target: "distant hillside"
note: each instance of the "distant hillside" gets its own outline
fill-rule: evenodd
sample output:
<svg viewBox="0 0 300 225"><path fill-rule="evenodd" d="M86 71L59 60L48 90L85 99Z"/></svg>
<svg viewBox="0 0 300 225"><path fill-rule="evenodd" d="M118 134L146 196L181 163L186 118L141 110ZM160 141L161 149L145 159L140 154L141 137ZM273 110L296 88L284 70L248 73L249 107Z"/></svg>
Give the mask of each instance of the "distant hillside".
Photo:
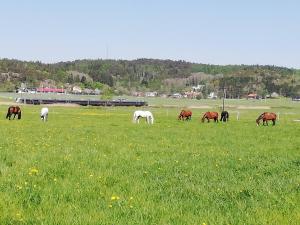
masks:
<svg viewBox="0 0 300 225"><path fill-rule="evenodd" d="M7 59L0 59L0 90L4 91L12 91L23 82L28 86L33 87L39 87L43 80L50 80L59 87L67 85L80 85L84 87L94 87L103 84L107 85L118 94L128 94L134 91L157 91L160 93L170 93L188 90L193 86L200 84L205 86L202 91L204 95L212 91L219 91L225 87L229 97L239 97L251 92L255 92L261 95L269 94L273 92L276 92L284 96L300 95L300 70L297 70L283 67L251 65L228 65L224 66L192 63L181 61L151 59L123 60L78 60L70 62L63 62L52 64L46 64L39 62L30 62Z"/></svg>

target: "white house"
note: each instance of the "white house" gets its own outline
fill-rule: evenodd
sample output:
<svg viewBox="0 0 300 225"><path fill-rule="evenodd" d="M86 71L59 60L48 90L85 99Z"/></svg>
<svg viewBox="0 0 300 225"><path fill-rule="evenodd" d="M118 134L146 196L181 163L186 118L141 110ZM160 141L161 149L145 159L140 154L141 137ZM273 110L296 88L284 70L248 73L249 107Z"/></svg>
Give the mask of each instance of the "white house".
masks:
<svg viewBox="0 0 300 225"><path fill-rule="evenodd" d="M207 98L210 99L217 99L217 94L215 92L211 92L208 96Z"/></svg>

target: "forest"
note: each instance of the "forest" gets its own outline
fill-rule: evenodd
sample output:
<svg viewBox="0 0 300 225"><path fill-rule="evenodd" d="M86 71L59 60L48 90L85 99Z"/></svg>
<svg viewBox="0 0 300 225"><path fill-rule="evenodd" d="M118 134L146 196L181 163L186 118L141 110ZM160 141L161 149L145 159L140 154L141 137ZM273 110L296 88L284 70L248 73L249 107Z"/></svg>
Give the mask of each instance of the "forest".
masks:
<svg viewBox="0 0 300 225"><path fill-rule="evenodd" d="M22 83L27 85L27 87L39 87L43 81L50 80L55 86L62 87L73 85L79 85L84 88L107 87L116 94L130 94L136 91L156 91L161 94L170 94L176 92L190 91L193 86L202 85L201 93L205 96L212 91L217 92L226 89L228 97L233 98L238 98L251 93L256 93L261 96L264 96L275 92L282 96L290 97L300 95L300 70L291 68L281 67L270 65L217 65L194 63L179 60L181 61L153 59L141 59L133 60L105 60L101 59L93 60L79 60L49 64L36 61L23 61L12 59L0 59L0 91L15 91Z"/></svg>

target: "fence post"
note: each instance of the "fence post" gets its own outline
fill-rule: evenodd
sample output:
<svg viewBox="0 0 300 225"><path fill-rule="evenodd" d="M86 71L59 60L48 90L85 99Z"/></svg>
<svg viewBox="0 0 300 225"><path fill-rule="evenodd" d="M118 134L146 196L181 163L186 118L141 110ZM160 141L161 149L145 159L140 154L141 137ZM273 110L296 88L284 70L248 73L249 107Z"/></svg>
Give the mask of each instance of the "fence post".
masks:
<svg viewBox="0 0 300 225"><path fill-rule="evenodd" d="M239 120L239 114L240 114L238 110L237 113L237 118L236 116L237 120Z"/></svg>

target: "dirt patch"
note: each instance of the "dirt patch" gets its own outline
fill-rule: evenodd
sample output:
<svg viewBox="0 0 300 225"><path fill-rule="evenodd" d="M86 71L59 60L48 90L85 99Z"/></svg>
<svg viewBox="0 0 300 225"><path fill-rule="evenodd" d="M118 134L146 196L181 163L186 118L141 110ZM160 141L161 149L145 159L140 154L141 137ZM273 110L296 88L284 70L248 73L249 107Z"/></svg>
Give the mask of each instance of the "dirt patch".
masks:
<svg viewBox="0 0 300 225"><path fill-rule="evenodd" d="M47 106L52 107L50 106L57 107L79 107L81 106L77 104L65 103L57 103L53 104L42 104L40 105Z"/></svg>
<svg viewBox="0 0 300 225"><path fill-rule="evenodd" d="M154 105L149 105L149 107L155 107L153 108L157 107L160 108L158 107L169 108L182 108L197 109L210 109L214 107L211 106L204 105L198 106L194 105L188 106L190 105L185 106L175 105L160 105L162 106Z"/></svg>
<svg viewBox="0 0 300 225"><path fill-rule="evenodd" d="M192 105L187 108L198 109L209 109L214 108L212 106L204 105L198 106Z"/></svg>
<svg viewBox="0 0 300 225"><path fill-rule="evenodd" d="M12 105L17 104L19 103L11 102L0 102L0 105Z"/></svg>
<svg viewBox="0 0 300 225"><path fill-rule="evenodd" d="M250 106L240 105L235 108L240 109L271 109L271 107L269 106Z"/></svg>

